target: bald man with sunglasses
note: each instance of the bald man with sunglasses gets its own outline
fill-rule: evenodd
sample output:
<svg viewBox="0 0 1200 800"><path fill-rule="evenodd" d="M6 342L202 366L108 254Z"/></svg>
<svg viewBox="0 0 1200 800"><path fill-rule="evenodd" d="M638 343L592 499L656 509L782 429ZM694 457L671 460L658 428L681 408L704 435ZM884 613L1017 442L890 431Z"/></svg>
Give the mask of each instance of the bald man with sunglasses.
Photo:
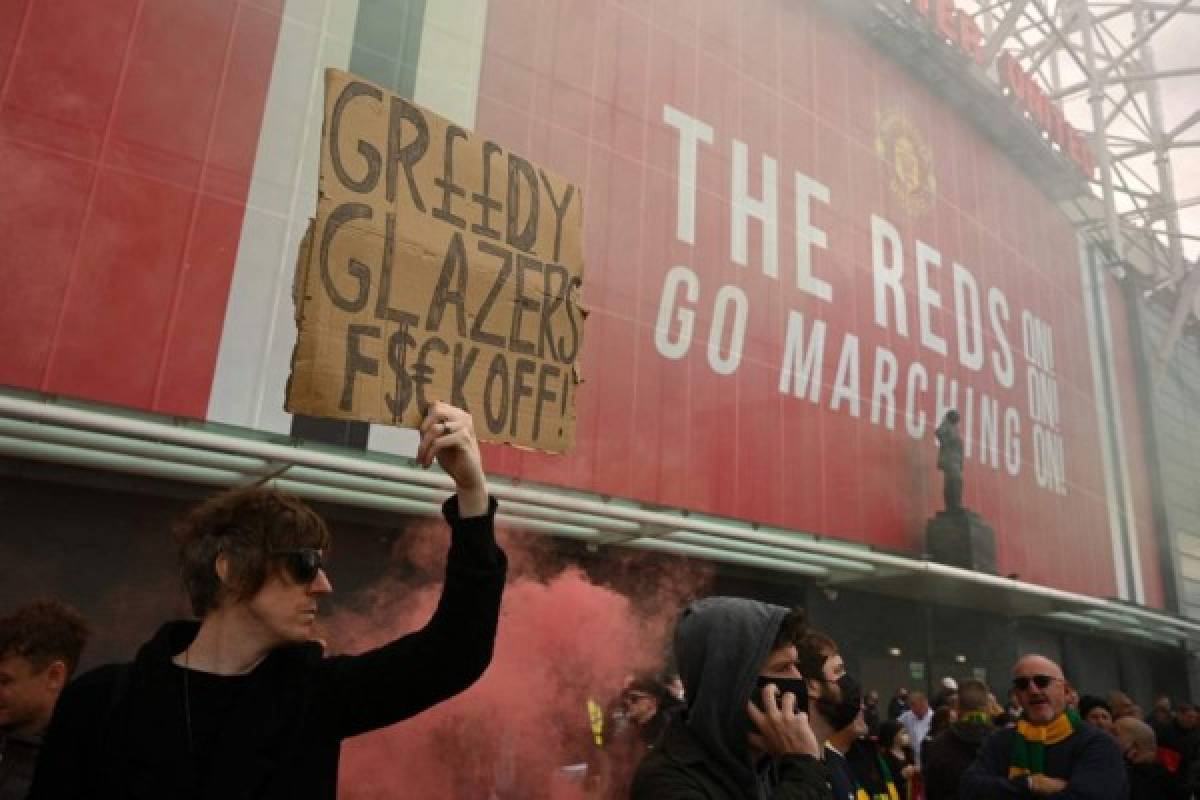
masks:
<svg viewBox="0 0 1200 800"><path fill-rule="evenodd" d="M1040 655L1026 655L1018 660L1013 670L1013 686L1022 714L1017 726L997 731L985 741L976 760L963 776L959 796L976 800L991 800L1003 798L1055 797L1059 800L1127 800L1128 786L1121 752L1114 738L1081 720L1074 710L1067 706L1068 685L1058 664Z"/></svg>
<svg viewBox="0 0 1200 800"><path fill-rule="evenodd" d="M428 410L416 459L427 468L436 460L454 480L458 492L442 506L452 532L443 591L437 610L423 628L363 654L325 657L314 627L320 604L333 590L323 559L332 541L324 520L297 498L265 488L234 490L205 501L184 519L177 532L183 582L198 620L167 623L130 664L104 666L77 679L63 694L49 728L30 799L87 798L335 798L341 740L404 720L462 691L482 674L491 659L507 562L492 533L497 504L489 496L470 414L441 402Z"/></svg>

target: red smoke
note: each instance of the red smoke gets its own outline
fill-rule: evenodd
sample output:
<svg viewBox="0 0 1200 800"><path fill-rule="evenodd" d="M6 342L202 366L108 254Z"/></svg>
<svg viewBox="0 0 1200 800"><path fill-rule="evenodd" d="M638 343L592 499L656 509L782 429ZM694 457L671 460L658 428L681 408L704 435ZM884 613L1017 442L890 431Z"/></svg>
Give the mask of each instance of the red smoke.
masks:
<svg viewBox="0 0 1200 800"><path fill-rule="evenodd" d="M501 534L510 563L493 663L480 681L466 692L412 719L347 742L342 752L340 797L352 798L435 798L439 800L506 798L562 800L585 797L581 784L561 774L558 768L596 758L586 706L589 696L605 707L617 694L627 674L661 668L678 609L707 583L707 569L651 567L631 551L617 551L601 567L610 580L631 586L636 599L594 581L579 568L552 554L544 539L517 534ZM397 555L419 570L415 578L384 580L363 593L365 612L339 611L328 622L333 650L356 653L423 625L440 596L440 582L448 534L443 526L425 525L409 531L403 539L407 551Z"/></svg>

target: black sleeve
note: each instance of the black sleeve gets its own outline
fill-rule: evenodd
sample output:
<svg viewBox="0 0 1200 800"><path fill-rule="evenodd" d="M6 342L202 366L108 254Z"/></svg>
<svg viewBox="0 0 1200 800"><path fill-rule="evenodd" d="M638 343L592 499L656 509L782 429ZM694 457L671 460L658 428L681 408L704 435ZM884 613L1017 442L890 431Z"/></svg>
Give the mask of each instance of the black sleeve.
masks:
<svg viewBox="0 0 1200 800"><path fill-rule="evenodd" d="M690 770L676 763L663 758L658 751L652 751L639 765L635 773L629 796L631 800L710 800L712 794L708 785Z"/></svg>
<svg viewBox="0 0 1200 800"><path fill-rule="evenodd" d="M1019 798L1031 796L1023 780L1011 779L1007 777L1011 745L1011 739L1008 731L1000 731L991 735L984 743L977 758L962 777L959 792L961 796L979 800L999 800L1005 798Z"/></svg>
<svg viewBox="0 0 1200 800"><path fill-rule="evenodd" d="M1117 741L1111 736L1098 732L1081 745L1074 755L1067 789L1053 796L1061 800L1125 800L1128 796L1128 778L1123 756Z"/></svg>
<svg viewBox="0 0 1200 800"><path fill-rule="evenodd" d="M953 797L955 792L947 791L944 785L946 772L942 762L941 748L947 744L940 736L932 740L927 740L921 750L921 773L924 784L925 800L943 800L947 797Z"/></svg>
<svg viewBox="0 0 1200 800"><path fill-rule="evenodd" d="M777 760L779 782L772 796L772 800L832 800L832 794L825 770L821 763L811 756L795 755L786 755Z"/></svg>
<svg viewBox="0 0 1200 800"><path fill-rule="evenodd" d="M443 514L453 530L443 589L437 609L423 628L364 654L329 658L321 663L318 690L319 715L331 722L333 732L341 739L379 728L414 715L464 690L482 675L491 660L507 566L505 555L495 542L493 527L497 504L492 498L485 516L460 518L456 495L443 504Z"/></svg>
<svg viewBox="0 0 1200 800"><path fill-rule="evenodd" d="M103 729L109 717L119 676L128 666L109 665L87 673L66 686L60 696L42 745L28 800L71 800L97 797L100 793L99 776L95 767L99 750L103 747Z"/></svg>
<svg viewBox="0 0 1200 800"><path fill-rule="evenodd" d="M652 756L643 761L635 776L630 796L631 800L709 800L713 795L712 786L685 767ZM776 764L779 781L770 800L833 800L824 766L812 756L788 755L779 759Z"/></svg>

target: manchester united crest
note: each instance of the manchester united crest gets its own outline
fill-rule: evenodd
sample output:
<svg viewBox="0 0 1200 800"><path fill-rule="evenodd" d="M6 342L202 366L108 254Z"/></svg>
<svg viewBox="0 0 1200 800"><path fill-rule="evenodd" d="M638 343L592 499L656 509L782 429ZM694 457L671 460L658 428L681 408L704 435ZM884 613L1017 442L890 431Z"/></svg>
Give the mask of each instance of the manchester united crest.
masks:
<svg viewBox="0 0 1200 800"><path fill-rule="evenodd" d="M889 167L889 185L892 192L909 214L919 216L927 212L931 206L936 189L936 177L933 170L932 151L919 130L908 119L897 111L877 115L876 151L878 155Z"/></svg>

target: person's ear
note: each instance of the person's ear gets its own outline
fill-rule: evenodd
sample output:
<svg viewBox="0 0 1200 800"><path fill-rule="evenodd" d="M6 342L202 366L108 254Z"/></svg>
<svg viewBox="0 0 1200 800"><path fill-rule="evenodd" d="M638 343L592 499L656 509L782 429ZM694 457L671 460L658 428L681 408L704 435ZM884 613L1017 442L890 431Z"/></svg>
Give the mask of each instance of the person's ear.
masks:
<svg viewBox="0 0 1200 800"><path fill-rule="evenodd" d="M805 683L808 695L811 698L819 698L821 694L821 681L810 678L805 678Z"/></svg>
<svg viewBox="0 0 1200 800"><path fill-rule="evenodd" d="M228 584L229 580L229 574L231 567L228 554L222 553L216 557L214 564L214 569L218 577L222 584Z"/></svg>
<svg viewBox="0 0 1200 800"><path fill-rule="evenodd" d="M48 689L57 694L63 689L67 680L68 671L65 662L60 659L52 662L46 669L46 684Z"/></svg>

